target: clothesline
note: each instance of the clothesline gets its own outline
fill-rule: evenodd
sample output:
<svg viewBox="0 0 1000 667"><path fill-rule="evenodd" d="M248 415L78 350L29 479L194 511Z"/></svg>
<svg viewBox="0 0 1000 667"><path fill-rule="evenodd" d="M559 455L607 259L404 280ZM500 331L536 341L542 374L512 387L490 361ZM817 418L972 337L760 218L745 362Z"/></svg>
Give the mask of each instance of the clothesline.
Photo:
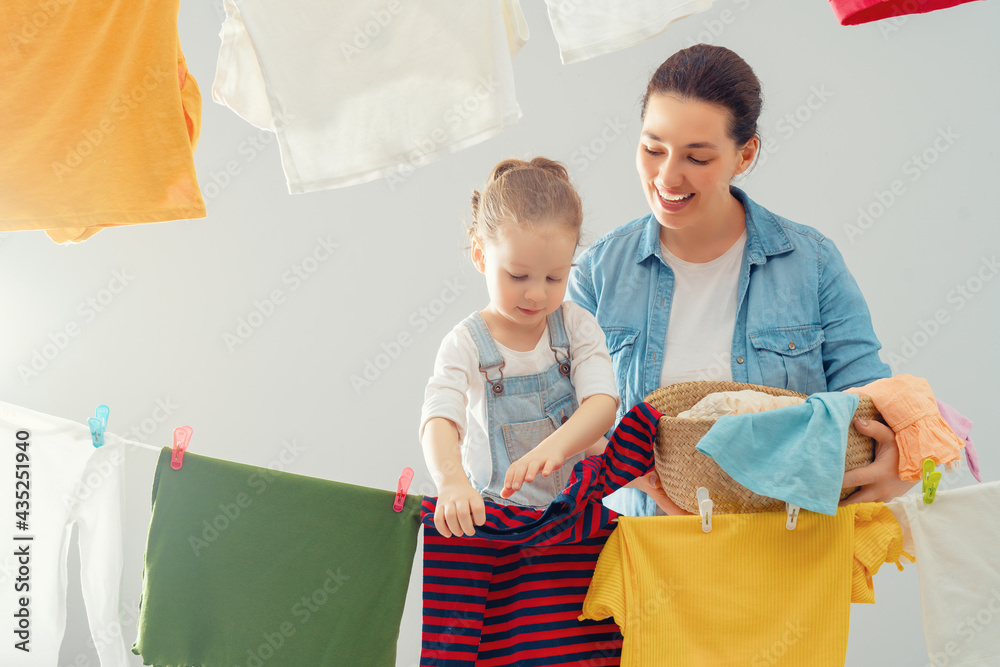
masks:
<svg viewBox="0 0 1000 667"><path fill-rule="evenodd" d="M158 453L162 450L162 447L158 447L136 441L123 438L119 436L116 436L119 441L123 443L139 447L148 449L154 451Z"/></svg>

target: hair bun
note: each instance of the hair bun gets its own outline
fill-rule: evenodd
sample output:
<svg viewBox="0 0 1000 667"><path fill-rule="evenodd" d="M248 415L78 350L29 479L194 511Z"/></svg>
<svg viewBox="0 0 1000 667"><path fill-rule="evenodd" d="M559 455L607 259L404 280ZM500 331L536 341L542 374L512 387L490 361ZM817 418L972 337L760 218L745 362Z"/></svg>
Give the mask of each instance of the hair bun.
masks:
<svg viewBox="0 0 1000 667"><path fill-rule="evenodd" d="M471 206L473 214L474 220L478 215L478 211L481 198L481 193L477 190L473 190L471 198Z"/></svg>
<svg viewBox="0 0 1000 667"><path fill-rule="evenodd" d="M509 158L500 162L495 166L487 180L487 186L497 180L502 176L510 172L530 166L529 163L517 158Z"/></svg>
<svg viewBox="0 0 1000 667"><path fill-rule="evenodd" d="M569 175L567 170L563 164L559 162L540 156L532 159L530 163L532 167L540 168L555 175L565 181L569 182Z"/></svg>

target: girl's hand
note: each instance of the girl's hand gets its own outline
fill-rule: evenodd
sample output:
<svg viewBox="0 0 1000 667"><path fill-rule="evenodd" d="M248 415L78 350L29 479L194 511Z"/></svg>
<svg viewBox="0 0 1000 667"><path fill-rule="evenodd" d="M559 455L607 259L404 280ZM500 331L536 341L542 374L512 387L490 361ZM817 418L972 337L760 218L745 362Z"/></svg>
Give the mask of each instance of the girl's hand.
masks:
<svg viewBox="0 0 1000 667"><path fill-rule="evenodd" d="M540 474L544 477L548 477L552 472L560 468L567 458L558 445L557 441L551 436L544 440L531 451L516 461L509 467L505 477L504 487L501 493L501 497L508 498L521 488L523 484L532 482Z"/></svg>
<svg viewBox="0 0 1000 667"><path fill-rule="evenodd" d="M435 527L442 536L447 537L454 535L474 536L476 527L485 524L485 504L480 494L474 490L466 479L464 483L442 486L439 490L439 495L434 518Z"/></svg>
<svg viewBox="0 0 1000 667"><path fill-rule="evenodd" d="M905 493L918 482L900 480L898 470L899 453L894 432L890 427L875 420L855 420L854 425L859 432L876 440L875 458L871 464L847 471L843 479L842 488L860 486L861 488L846 499L840 502L841 506L852 503L867 502L886 502Z"/></svg>

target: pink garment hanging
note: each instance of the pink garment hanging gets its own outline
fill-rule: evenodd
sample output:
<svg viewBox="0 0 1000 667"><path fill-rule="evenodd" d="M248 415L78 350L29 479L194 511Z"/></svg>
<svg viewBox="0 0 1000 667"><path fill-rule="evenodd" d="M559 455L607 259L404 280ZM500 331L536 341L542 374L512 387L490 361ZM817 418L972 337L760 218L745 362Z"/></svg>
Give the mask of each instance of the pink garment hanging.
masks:
<svg viewBox="0 0 1000 667"><path fill-rule="evenodd" d="M978 461L978 456L972 440L971 441L970 433L973 422L948 404L936 399L939 412L944 420L960 439L964 440L965 444L964 450L969 469L973 476L978 482L982 482Z"/></svg>

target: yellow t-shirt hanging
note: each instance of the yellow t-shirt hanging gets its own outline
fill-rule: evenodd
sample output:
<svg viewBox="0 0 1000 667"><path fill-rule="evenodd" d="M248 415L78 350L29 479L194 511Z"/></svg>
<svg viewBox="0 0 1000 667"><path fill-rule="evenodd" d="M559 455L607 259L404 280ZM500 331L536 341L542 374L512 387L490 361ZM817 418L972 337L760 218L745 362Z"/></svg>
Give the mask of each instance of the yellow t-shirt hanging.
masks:
<svg viewBox="0 0 1000 667"><path fill-rule="evenodd" d="M193 153L200 129L201 99L197 83L187 70L177 31L179 0L134 0L100 3L59 0L6 0L0 16L0 34L5 35L0 53L0 85L4 94L4 107L0 117L0 231L43 229L57 242L82 241L107 226L205 217L205 207L194 170Z"/></svg>
<svg viewBox="0 0 1000 667"><path fill-rule="evenodd" d="M713 515L711 533L704 533L698 516L621 517L600 556L580 619L603 619L613 615L624 637L621 666L777 666L842 667L845 663L851 602L874 602L872 578L883 562L898 562L902 552L902 532L892 513L880 503L865 503L839 507L836 517L801 511L794 531L785 529L786 513Z"/></svg>

